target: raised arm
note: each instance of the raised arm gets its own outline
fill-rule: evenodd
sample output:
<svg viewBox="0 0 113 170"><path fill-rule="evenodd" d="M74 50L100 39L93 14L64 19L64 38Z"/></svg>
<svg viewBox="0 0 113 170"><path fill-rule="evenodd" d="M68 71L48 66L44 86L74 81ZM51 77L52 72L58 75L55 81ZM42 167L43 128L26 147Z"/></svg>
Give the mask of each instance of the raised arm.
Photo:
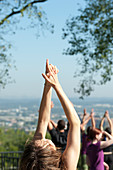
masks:
<svg viewBox="0 0 113 170"><path fill-rule="evenodd" d="M82 132L86 131L85 130L85 126L89 121L91 119L91 115L89 115L85 121L80 125Z"/></svg>
<svg viewBox="0 0 113 170"><path fill-rule="evenodd" d="M57 125L54 121L50 120L48 124L48 129L49 131L53 129L53 126L56 130L57 126Z"/></svg>
<svg viewBox="0 0 113 170"><path fill-rule="evenodd" d="M82 122L83 124L85 120L87 115L86 108L84 108L84 112L82 120L81 124Z"/></svg>
<svg viewBox="0 0 113 170"><path fill-rule="evenodd" d="M84 132L85 130L85 125L88 123L85 123L86 121L89 117L86 119L87 111L86 113L86 108L84 108L84 112L83 116L80 127L81 127L81 131ZM89 118L88 122L90 120Z"/></svg>
<svg viewBox="0 0 113 170"><path fill-rule="evenodd" d="M99 128L102 132L104 128L103 129L103 125L105 118L105 113L100 122Z"/></svg>
<svg viewBox="0 0 113 170"><path fill-rule="evenodd" d="M109 140L105 141L101 141L100 146L101 149L105 148L113 144L113 136L112 136L108 133L105 131L101 132L104 133L102 134L107 136Z"/></svg>
<svg viewBox="0 0 113 170"><path fill-rule="evenodd" d="M96 127L95 123L94 114L94 109L92 109L91 112L90 117L91 115L91 118L92 128L95 128Z"/></svg>
<svg viewBox="0 0 113 170"><path fill-rule="evenodd" d="M90 114L87 118L80 126L82 131L84 131L85 128L84 127L89 121L91 118L92 128L95 128L95 123L94 114L94 110L92 109Z"/></svg>
<svg viewBox="0 0 113 170"><path fill-rule="evenodd" d="M67 97L60 85L61 84L59 84L54 87L54 88L56 92L61 103L65 113L70 125L67 139L67 144L66 149L63 154L64 161L67 166L69 170L75 170L77 166L80 150L80 121L78 116L71 102L70 101Z"/></svg>
<svg viewBox="0 0 113 170"><path fill-rule="evenodd" d="M48 129L49 131L53 129L54 126L55 130L57 128L57 124L52 120L50 120L48 124ZM52 100L51 103L51 110L54 106L54 104Z"/></svg>
<svg viewBox="0 0 113 170"><path fill-rule="evenodd" d="M50 74L53 80L50 80L50 78L44 74L43 75L43 76L53 87L56 92L59 99L63 108L70 125L68 135L67 141L67 145L65 150L63 154L63 160L65 165L67 166L68 170L76 170L77 165L79 157L80 151L80 121L78 116L71 102L66 95L63 90L59 82L56 74L54 74L54 71L51 71Z"/></svg>
<svg viewBox="0 0 113 170"><path fill-rule="evenodd" d="M107 112L106 110L105 115L108 121L111 131L111 135L113 136L113 124L109 116L108 110Z"/></svg>
<svg viewBox="0 0 113 170"><path fill-rule="evenodd" d="M57 124L52 120L50 120L51 123L55 129L57 128Z"/></svg>
<svg viewBox="0 0 113 170"><path fill-rule="evenodd" d="M45 138L46 133L47 129L47 126L50 119L51 103L51 91L52 93L51 84L49 82L45 81L45 85L44 86L42 98L39 111L39 115L37 129L36 129L34 137L38 137L36 138L39 139ZM49 71L49 62L47 59L46 64L46 75Z"/></svg>

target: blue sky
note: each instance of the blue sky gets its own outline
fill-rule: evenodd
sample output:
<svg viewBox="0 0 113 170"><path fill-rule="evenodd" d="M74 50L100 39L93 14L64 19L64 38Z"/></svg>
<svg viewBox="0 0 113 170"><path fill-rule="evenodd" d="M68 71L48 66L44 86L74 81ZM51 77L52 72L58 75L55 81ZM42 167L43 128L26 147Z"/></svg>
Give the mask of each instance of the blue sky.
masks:
<svg viewBox="0 0 113 170"><path fill-rule="evenodd" d="M69 97L78 97L78 95L74 93L74 88L76 85L77 79L73 78L75 70L76 72L75 58L71 56L66 56L62 54L64 48L69 47L66 41L62 40L61 35L62 37L62 28L64 27L66 19L70 16L77 15L77 11L78 7L77 3L80 3L82 7L85 1L81 0L48 0L47 2L40 4L40 5L47 14L49 21L55 25L54 35L47 31L45 31L44 35L40 33L40 37L36 38L35 34L36 32L32 29L26 29L25 31L17 30L16 34L12 36L8 36L13 46L11 50L13 57L16 62L17 70L12 69L11 74L12 78L15 79L16 83L8 84L5 89L1 90L0 95L1 98L10 98L15 97L19 98L24 97L41 97L44 80L41 75L44 71L46 59L48 58L50 62L58 67L59 71L59 80L64 90ZM111 82L104 86L96 87L94 92L92 93L91 97L113 97L112 88L113 90L113 78ZM53 91L53 97L57 96Z"/></svg>

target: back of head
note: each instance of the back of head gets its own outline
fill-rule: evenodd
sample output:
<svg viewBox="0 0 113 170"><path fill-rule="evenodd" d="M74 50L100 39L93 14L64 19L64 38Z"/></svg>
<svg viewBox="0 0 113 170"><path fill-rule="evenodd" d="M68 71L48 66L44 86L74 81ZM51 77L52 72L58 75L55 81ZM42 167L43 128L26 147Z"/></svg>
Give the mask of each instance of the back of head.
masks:
<svg viewBox="0 0 113 170"><path fill-rule="evenodd" d="M57 124L59 125L57 126L59 130L63 130L65 127L65 121L63 120L59 120Z"/></svg>
<svg viewBox="0 0 113 170"><path fill-rule="evenodd" d="M40 147L35 145L35 141L34 143L33 141L26 145L26 146L20 162L20 166L19 169L22 170L44 170L42 169L51 170L57 170L59 169L59 165L61 160L61 153L59 151L50 149L51 148L45 147Z"/></svg>
<svg viewBox="0 0 113 170"><path fill-rule="evenodd" d="M91 128L89 131L89 139L93 140L96 139L96 135L98 135L102 132L98 129L96 128Z"/></svg>
<svg viewBox="0 0 113 170"><path fill-rule="evenodd" d="M67 126L67 130L69 130L69 127L70 125L68 120Z"/></svg>
<svg viewBox="0 0 113 170"><path fill-rule="evenodd" d="M106 127L105 130L107 132L110 134L111 134L111 130L110 127Z"/></svg>

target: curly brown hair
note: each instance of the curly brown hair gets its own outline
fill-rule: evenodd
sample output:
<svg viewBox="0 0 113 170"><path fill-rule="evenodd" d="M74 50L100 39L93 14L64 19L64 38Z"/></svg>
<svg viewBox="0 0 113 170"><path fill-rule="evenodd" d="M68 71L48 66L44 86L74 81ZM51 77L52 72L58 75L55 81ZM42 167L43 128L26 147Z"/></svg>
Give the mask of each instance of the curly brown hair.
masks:
<svg viewBox="0 0 113 170"><path fill-rule="evenodd" d="M61 168L62 164L61 166L62 155L60 151L58 150L60 149L55 150L51 149L48 147L37 146L35 142L36 141L31 141L30 143L25 146L25 149L20 161L20 165L19 170L44 170L42 169L47 170L58 170L63 168Z"/></svg>

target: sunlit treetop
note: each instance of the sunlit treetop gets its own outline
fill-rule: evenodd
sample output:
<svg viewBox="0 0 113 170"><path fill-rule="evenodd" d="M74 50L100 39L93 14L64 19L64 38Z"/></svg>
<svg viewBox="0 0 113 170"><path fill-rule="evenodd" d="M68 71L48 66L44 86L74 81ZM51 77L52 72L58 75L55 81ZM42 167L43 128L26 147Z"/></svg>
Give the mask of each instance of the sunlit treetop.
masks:
<svg viewBox="0 0 113 170"><path fill-rule="evenodd" d="M78 67L75 72L75 76L78 81L79 79L78 87L75 87L75 92L79 93L80 97L82 98L85 96L89 96L94 89L95 84L96 85L100 85L105 84L109 81L111 80L113 73L113 0L97 0L89 1L91 0L86 0L86 5L83 9L79 9L79 14L78 16L74 16L68 19L67 18L66 24L64 29L63 27L63 39L67 39L69 47L68 48L64 50L64 54L72 56L73 55L74 55L76 60L76 65L77 63Z"/></svg>

